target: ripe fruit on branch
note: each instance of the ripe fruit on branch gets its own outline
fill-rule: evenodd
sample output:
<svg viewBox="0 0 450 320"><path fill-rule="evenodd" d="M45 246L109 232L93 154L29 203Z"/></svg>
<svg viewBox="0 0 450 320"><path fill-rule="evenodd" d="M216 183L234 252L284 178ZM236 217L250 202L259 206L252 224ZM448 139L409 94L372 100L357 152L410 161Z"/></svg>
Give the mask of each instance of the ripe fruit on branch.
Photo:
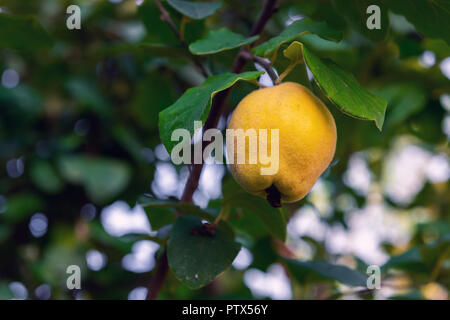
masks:
<svg viewBox="0 0 450 320"><path fill-rule="evenodd" d="M227 150L231 171L235 179L243 188L249 192L266 198L273 207L281 206L281 201L292 202L302 199L310 190L319 177L329 165L335 153L336 141L336 125L333 117L324 104L307 88L299 84L288 82L275 86L261 89L254 91L245 97L238 105L234 111L227 128L247 132L256 132L258 143L256 148L251 146L251 139L247 136L244 143L239 145L238 137L234 136L229 138L227 129ZM274 166L261 157L261 151L266 147L268 157L278 153L277 171L267 174L267 167ZM239 156L243 157L244 152L245 158L244 163L237 161ZM273 129L278 129L278 144L274 143L277 132ZM250 164L252 158L258 160Z"/></svg>

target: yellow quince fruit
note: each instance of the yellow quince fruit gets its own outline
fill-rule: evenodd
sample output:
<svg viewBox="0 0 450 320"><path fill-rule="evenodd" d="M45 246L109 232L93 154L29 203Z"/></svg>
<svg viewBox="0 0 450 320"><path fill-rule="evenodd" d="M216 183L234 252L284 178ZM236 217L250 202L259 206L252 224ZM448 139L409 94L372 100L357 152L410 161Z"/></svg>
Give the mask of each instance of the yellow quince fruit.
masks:
<svg viewBox="0 0 450 320"><path fill-rule="evenodd" d="M281 206L281 201L292 202L300 200L308 193L322 173L326 170L333 158L335 151L337 136L335 121L332 115L324 104L307 88L291 81L274 86L256 90L247 95L238 105L232 115L227 128L232 130L227 130L227 154L231 172L235 179L243 188L249 192L266 198L273 207ZM256 134L257 143L252 135Z"/></svg>

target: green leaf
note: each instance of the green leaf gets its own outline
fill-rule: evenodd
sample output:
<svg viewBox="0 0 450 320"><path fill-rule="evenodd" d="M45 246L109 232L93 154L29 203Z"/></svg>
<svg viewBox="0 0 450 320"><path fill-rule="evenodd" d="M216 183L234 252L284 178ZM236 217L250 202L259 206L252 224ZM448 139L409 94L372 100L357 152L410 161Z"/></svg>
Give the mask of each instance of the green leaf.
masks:
<svg viewBox="0 0 450 320"><path fill-rule="evenodd" d="M167 0L168 4L172 6L176 10L182 14L189 17L193 19L203 19L214 14L222 5L222 2L196 2L192 1L172 0Z"/></svg>
<svg viewBox="0 0 450 320"><path fill-rule="evenodd" d="M357 118L368 120L374 120L377 127L381 130L383 125L387 102L381 98L373 94L361 87L351 73L342 69L331 61L327 60L322 60L312 53L312 52L303 45L303 53L307 64L319 86L323 89L326 94L338 107L341 111Z"/></svg>
<svg viewBox="0 0 450 320"><path fill-rule="evenodd" d="M444 259L444 260L450 256L450 234L446 234L437 240L431 243L425 245L420 248L420 252L423 262L432 270L436 265L440 259Z"/></svg>
<svg viewBox="0 0 450 320"><path fill-rule="evenodd" d="M398 255L392 257L382 266L382 270L385 271L392 269L396 269L403 270L409 273L418 273L429 274L438 262L438 260L447 255L450 251L450 234L446 234L439 239L431 243L415 247L412 248Z"/></svg>
<svg viewBox="0 0 450 320"><path fill-rule="evenodd" d="M98 113L104 115L108 113L108 108L109 104L107 100L103 97L95 83L89 79L75 77L69 79L66 83L66 87L71 96L84 106L86 106Z"/></svg>
<svg viewBox="0 0 450 320"><path fill-rule="evenodd" d="M15 106L9 111L12 112L17 113L20 118L24 121L32 119L38 116L42 113L44 109L42 99L40 95L35 89L24 84L21 84L16 87L11 89L6 87L0 86L0 102L5 105Z"/></svg>
<svg viewBox="0 0 450 320"><path fill-rule="evenodd" d="M285 241L286 235L286 222L284 209L277 209L270 206L266 200L257 196L252 195L245 191L238 185L231 178L227 183L223 185L223 195L224 193L223 205L229 205L236 209L242 209L244 214L252 213L259 218L268 232L274 237L282 241Z"/></svg>
<svg viewBox="0 0 450 320"><path fill-rule="evenodd" d="M185 19L184 28L184 41L188 44L192 43L195 41L204 37L206 33L206 31L210 29L206 24L206 20L197 20ZM189 52L188 48L185 50L189 53L189 58L191 58L191 54Z"/></svg>
<svg viewBox="0 0 450 320"><path fill-rule="evenodd" d="M120 252L122 255L130 252L132 249L133 241L127 241L127 237L117 237L113 236L106 232L99 220L93 220L88 225L90 237L96 246L102 247L103 246L109 248L113 248Z"/></svg>
<svg viewBox="0 0 450 320"><path fill-rule="evenodd" d="M346 26L346 22L333 5L330 5L330 1L304 0L300 1L296 1L289 10L289 14L299 14L307 17L312 19L316 21L326 21L328 25L334 29L340 30L344 30Z"/></svg>
<svg viewBox="0 0 450 320"><path fill-rule="evenodd" d="M366 276L354 270L342 265L333 264L323 261L305 261L282 258L288 269L294 278L301 283L310 277L316 278L318 280L322 279L325 280L335 280L341 283L351 286L366 286Z"/></svg>
<svg viewBox="0 0 450 320"><path fill-rule="evenodd" d="M36 160L31 164L30 171L30 177L34 184L39 188L45 192L50 193L56 193L62 189L63 184L60 178L57 174L56 171L49 162L41 160Z"/></svg>
<svg viewBox="0 0 450 320"><path fill-rule="evenodd" d="M240 207L231 207L228 215L227 221L232 227L239 237L247 240L247 242L255 241L264 237L269 237L270 235L265 225L258 216L251 211Z"/></svg>
<svg viewBox="0 0 450 320"><path fill-rule="evenodd" d="M294 41L283 51L283 55L287 58L293 62L302 61L304 60L302 48L302 44L300 42L296 41Z"/></svg>
<svg viewBox="0 0 450 320"><path fill-rule="evenodd" d="M282 44L290 42L305 34L311 33L316 34L321 37L327 39L336 41L340 41L342 38L342 34L340 31L336 31L332 29L324 22L317 22L306 18L294 22L290 25L277 36L264 43L253 48L253 54L260 56L268 56L279 48Z"/></svg>
<svg viewBox="0 0 450 320"><path fill-rule="evenodd" d="M154 43L148 43L144 42L137 45L138 50L141 50L147 54L151 56L156 56L168 58L185 58L189 57L189 51L185 48L177 46L171 45L166 45Z"/></svg>
<svg viewBox="0 0 450 320"><path fill-rule="evenodd" d="M430 38L440 38L444 40L450 45L450 2L447 0L416 0L412 1L406 0L389 0L389 8L394 12L401 15L404 15L407 20L412 23L419 32Z"/></svg>
<svg viewBox="0 0 450 320"><path fill-rule="evenodd" d="M140 81L136 89L132 103L131 108L132 113L136 121L144 127L150 129L156 128L158 124L158 114L164 107L173 103L178 98L173 89L172 84L169 78L156 72L153 72L147 76L144 80Z"/></svg>
<svg viewBox="0 0 450 320"><path fill-rule="evenodd" d="M418 113L425 107L427 99L427 94L423 87L416 83L410 82L406 83L398 83L387 85L386 86L375 90L376 94L388 101L388 105L386 117L386 125L391 126L400 124L406 120L411 116Z"/></svg>
<svg viewBox="0 0 450 320"><path fill-rule="evenodd" d="M145 38L145 42L164 44L169 44L174 45L179 44L179 40L166 22L161 19L161 12L153 1L144 1L144 3L138 7L138 14L144 25L147 30L147 34Z"/></svg>
<svg viewBox="0 0 450 320"><path fill-rule="evenodd" d="M193 230L197 230L203 226L201 219L194 216L183 216L178 218L173 227L168 244L168 262L176 277L182 282L191 288L196 289L206 285L213 280L218 275L230 266L242 246L234 241L234 235L231 229L225 222L221 221L215 231L214 235L204 235L193 232Z"/></svg>
<svg viewBox="0 0 450 320"><path fill-rule="evenodd" d="M93 158L79 155L77 156L65 156L60 158L58 163L60 171L63 176L69 183L80 184L84 186L90 198L98 204L102 204L111 199L123 190L127 185L129 181L131 173L130 168L124 163L117 160L105 158Z"/></svg>
<svg viewBox="0 0 450 320"><path fill-rule="evenodd" d="M244 215L246 210L258 217L262 222L266 230L274 237L284 242L286 238L286 221L284 217L285 213L282 211L285 209L280 209L274 208L269 205L265 199L259 198L255 196L246 193L241 195L239 199L228 200L232 207L244 209Z"/></svg>
<svg viewBox="0 0 450 320"><path fill-rule="evenodd" d="M181 214L186 215L195 215L203 219L211 222L214 220L218 213L202 209L199 207L191 203L182 202L177 200L172 201L170 200L160 200L146 197L142 197L139 202L140 205L145 208L170 208L174 209Z"/></svg>
<svg viewBox="0 0 450 320"><path fill-rule="evenodd" d="M323 39L316 35L312 34L307 34L299 37L299 42L300 42L315 53L320 57L326 57L334 62L340 66L342 66L348 69L352 69L358 66L359 60L359 53L357 49L347 42L335 42Z"/></svg>
<svg viewBox="0 0 450 320"><path fill-rule="evenodd" d="M418 290L412 290L407 292L403 294L400 294L389 296L388 300L415 300L413 301L421 300L425 300L425 298L421 290L417 289Z"/></svg>
<svg viewBox="0 0 450 320"><path fill-rule="evenodd" d="M200 55L211 54L228 50L236 48L241 46L247 44L251 43L256 40L260 36L255 36L248 38L246 38L240 34L235 33L226 28L222 28L217 30L211 30L205 38L196 41L189 46L189 50L194 54Z"/></svg>
<svg viewBox="0 0 450 320"><path fill-rule="evenodd" d="M368 39L375 41L380 41L385 40L389 32L389 25L388 8L385 0L334 0L334 4L337 10L355 30ZM380 29L369 29L367 26L367 20L375 13L367 13L367 8L371 5L377 5L380 9Z"/></svg>
<svg viewBox="0 0 450 320"><path fill-rule="evenodd" d="M5 282L0 282L0 300L6 300L13 299L14 297L14 295L9 288L8 284Z"/></svg>
<svg viewBox="0 0 450 320"><path fill-rule="evenodd" d="M444 41L441 39L424 39L422 42L423 48L427 50L433 51L435 54L437 59L444 59L449 56L450 56L450 44L448 44Z"/></svg>
<svg viewBox="0 0 450 320"><path fill-rule="evenodd" d="M0 217L2 219L13 222L18 222L22 221L38 211L42 210L44 206L43 201L39 197L32 193L21 193L7 197L6 202L6 210Z"/></svg>
<svg viewBox="0 0 450 320"><path fill-rule="evenodd" d="M71 240L68 236L66 239L67 243L52 242L43 253L43 255L33 266L33 272L40 274L39 280L44 282L44 281L55 287L60 287L67 279L67 267L71 265L77 265L81 270L82 281L86 276L87 272L86 257L71 243L67 242ZM68 232L70 236L72 233Z"/></svg>
<svg viewBox="0 0 450 320"><path fill-rule="evenodd" d="M176 218L175 211L171 208L163 207L159 207L145 206L144 209L150 223L152 231L156 231L160 229L165 226L170 225L175 222Z"/></svg>
<svg viewBox="0 0 450 320"><path fill-rule="evenodd" d="M264 72L245 72L240 74L226 73L207 78L202 85L189 89L173 104L159 113L159 126L161 139L170 155L172 148L178 143L175 141L171 141L172 132L177 129L183 128L188 130L192 136L194 133L194 121L205 121L210 111L212 100L215 94L232 86L239 80L245 80L249 81L255 79Z"/></svg>
<svg viewBox="0 0 450 320"><path fill-rule="evenodd" d="M251 248L251 252L253 256L253 260L250 266L251 268L255 268L266 272L269 267L274 263L278 262L278 256L275 251L273 247L272 238L270 237L264 237L257 240Z"/></svg>
<svg viewBox="0 0 450 320"><path fill-rule="evenodd" d="M29 16L25 17L14 16L6 13L0 13L0 48L7 48L25 50L48 49L53 45L53 40L39 22L36 17Z"/></svg>
<svg viewBox="0 0 450 320"><path fill-rule="evenodd" d="M428 271L421 260L420 251L417 247L406 251L403 253L392 257L380 268L384 271L391 269L396 269L413 271L414 270L416 271L421 270Z"/></svg>

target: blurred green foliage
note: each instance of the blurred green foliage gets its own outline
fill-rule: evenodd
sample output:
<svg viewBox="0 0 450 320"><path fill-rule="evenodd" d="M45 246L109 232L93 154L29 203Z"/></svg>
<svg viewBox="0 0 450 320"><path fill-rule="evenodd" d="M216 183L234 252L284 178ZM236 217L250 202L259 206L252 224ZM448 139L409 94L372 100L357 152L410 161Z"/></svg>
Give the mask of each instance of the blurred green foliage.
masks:
<svg viewBox="0 0 450 320"><path fill-rule="evenodd" d="M168 253L176 272L170 272L159 297L165 299L224 298L252 298L251 285L243 281L246 270L229 266L241 245L249 250L253 258L247 267L267 272L274 263L284 263L292 280L291 286L293 298L338 298L351 295L363 298L378 298L377 293L345 287L363 284L367 265L357 253L333 253L324 238L286 233L286 223L302 208L312 208L331 234L337 226L349 231L352 213L369 208L374 202L384 205L383 219L392 213L409 227L407 241L385 241L379 245L388 258L382 269L383 284L393 290L382 298L447 298L450 287L450 194L448 178L426 180L409 202L397 201L383 186L395 173L386 163L405 141L447 161L450 151L448 144L450 99L449 62L449 1L289 1L279 1L279 8L257 41L259 45L277 36L298 18L306 16L309 25L319 26L319 37L324 26L334 34L343 35L343 41L333 42L311 35L296 35L275 44L272 51L281 46L274 66L280 74L291 62L280 52L293 40L301 41L316 56L351 73L362 87L387 101L384 127L381 132L369 121L361 121L341 113L331 100L339 104L339 95L333 100L320 89L327 89L319 79L312 83L314 91L328 106L337 121L338 143L334 162L321 179L326 188L280 210L273 209L263 200L247 194L236 185L226 169L219 198L211 197L204 208L191 204L180 204L177 199L188 172L184 167L171 165L163 150L158 124L158 113L177 102L187 89L200 85L205 80L198 68L198 61L214 76L231 71L234 58L246 40L262 6L262 1L199 2L202 10L193 10L188 1L161 1L178 29L182 26L184 45L173 33L152 0L106 1L0 0L0 205L0 299L18 297L11 283L23 283L31 299L46 298L37 288L48 283L52 299L125 299L134 288L147 286L153 271L134 272L124 266L124 257L133 253L137 243L147 240L161 246L151 254L158 258L171 234L179 245ZM142 207L152 227L151 234L140 232L120 235L108 233L102 209L121 200L133 209ZM183 230L203 219L212 221L225 207L228 220L219 225L219 246L194 242ZM362 192L345 178L356 152L362 153L371 175L370 192ZM214 38L210 31L225 28L238 35L238 42L206 43L210 54L194 57L197 40ZM382 7L382 31L373 33L365 28L366 6L375 2ZM200 264L203 256L208 273L202 273L201 286L226 270L207 286L194 290L178 279L196 272L194 263ZM209 111L210 92L190 111L183 105L167 118L171 120L183 112L204 121ZM177 191L165 193L158 186L167 176L158 173L164 165L172 167L179 178ZM66 266L76 264L82 269L82 291L66 289ZM242 81L235 84L226 106L229 111L256 86ZM71 4L81 5L82 25L80 30L68 30L66 8ZM86 259L91 249L108 257L99 270L89 268ZM32 222L37 213L43 213L47 219L43 233L33 231ZM285 80L304 81L305 75L297 65ZM283 249L302 258L297 260L280 257ZM176 219L177 210L200 218ZM192 121L188 116L178 121L177 125ZM255 66L248 62L245 71L255 71ZM424 175L419 169L409 175ZM205 197L204 189L196 194Z"/></svg>

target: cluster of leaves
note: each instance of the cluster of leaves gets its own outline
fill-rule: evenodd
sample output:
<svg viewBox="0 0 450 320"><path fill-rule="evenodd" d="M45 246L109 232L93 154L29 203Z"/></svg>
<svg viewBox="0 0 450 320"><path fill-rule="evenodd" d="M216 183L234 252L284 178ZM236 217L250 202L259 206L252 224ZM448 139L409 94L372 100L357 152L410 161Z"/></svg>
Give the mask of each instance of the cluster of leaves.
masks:
<svg viewBox="0 0 450 320"><path fill-rule="evenodd" d="M232 73L232 61L241 49L261 58L269 58L275 70L293 69L284 79L308 85L328 105L337 122L339 139L336 157L340 161L322 177L333 184L332 202L344 194L351 194L363 209L367 200L341 181L349 157L355 151L376 148L385 156L398 135L413 135L432 151L447 139L439 127L445 112L439 105L439 95L449 91L448 80L436 66L429 69L420 68L414 62L426 50L433 51L438 62L450 55L449 1L402 0L358 1L280 1L280 7L261 35L247 36L261 8L261 2L253 1L244 5L239 1L215 2L172 0L162 3L146 0L138 6L135 1L82 3L82 30L65 29L65 9L70 3L41 0L26 5L10 0L5 5L11 13L0 13L0 70L13 67L21 70L21 82L15 89L0 87L0 158L4 168L12 158L25 163L25 172L17 178L2 172L0 178L0 256L0 297L8 297L7 281L21 281L31 290L43 283L51 284L53 298L65 298L70 294L65 288L65 266L75 264L82 266L84 296L95 298L124 298L133 287L147 284L150 274L137 275L122 269L121 258L131 252L134 241L145 239L160 243L159 257L166 247L171 272L161 294L161 298L191 298L214 297L250 298L251 294L242 281L243 272L229 268L243 245L254 255L250 267L266 271L273 263L282 263L293 282L293 289L301 285L303 297L315 298L310 284L327 283L326 294L339 297L338 283L358 287L366 285L365 264L358 260L356 270L335 263L338 256L328 253L323 242L304 237L314 250L313 261L295 259L283 243L287 239L286 224L299 207L309 203L309 199L278 209L271 208L264 200L245 193L227 173L223 180L221 198L209 201L207 209L167 198L149 189L157 165L165 160L163 156L155 160L152 151L162 142L169 153L175 145L170 138L174 129L183 128L194 134L194 120L206 121L217 93L233 87L228 105L232 106L255 87L253 83L264 72L256 71L250 62L240 74ZM398 248L386 246L386 252L393 256L381 269L386 279L402 269L417 284L432 280L448 285L449 268L442 262L449 246L448 183L443 189L426 186L409 208L432 207L436 217L432 222L418 226L406 252L395 256ZM88 221L79 214L87 203L94 203L98 211L117 200L125 200L131 207L139 203L146 211L154 234L113 237L104 230L98 217ZM43 212L48 216L49 230L43 237L34 238L27 229L30 218L35 212ZM93 248L105 253L109 261L102 270L95 272L86 268L84 253ZM376 3L381 9L381 30L368 30L366 7ZM416 27L405 31L388 27L399 17L387 12L403 16ZM346 225L345 214L335 209L326 223ZM130 35L137 25L145 28L145 35L137 40ZM162 19L159 3L171 16L172 26ZM378 176L381 157L369 164ZM311 71L314 83L308 79L305 66ZM378 130L368 121L359 121L354 118L374 121ZM154 194L142 199L143 192ZM220 214L221 220L217 225L213 224ZM443 268L435 275L436 266Z"/></svg>

